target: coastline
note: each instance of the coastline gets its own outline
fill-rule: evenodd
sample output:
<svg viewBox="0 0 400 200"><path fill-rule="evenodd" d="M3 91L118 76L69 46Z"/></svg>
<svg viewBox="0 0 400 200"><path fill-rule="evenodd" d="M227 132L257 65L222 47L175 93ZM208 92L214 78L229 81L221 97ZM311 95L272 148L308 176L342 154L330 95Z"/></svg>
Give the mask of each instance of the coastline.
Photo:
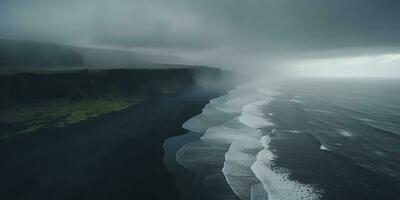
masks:
<svg viewBox="0 0 400 200"><path fill-rule="evenodd" d="M179 94L186 91L207 87L200 81L205 77L214 75L217 81L221 73L218 69L196 67L198 68L150 69L107 69L101 70L89 69L83 70L50 72L46 73L38 71L13 74L0 74L0 131L0 138L14 136L12 135L34 132L40 129L45 129L55 127L62 127L104 114L122 110L145 99L151 99Z"/></svg>
<svg viewBox="0 0 400 200"><path fill-rule="evenodd" d="M83 199L178 199L179 194L174 185L175 179L166 168L162 162L163 154L163 143L165 139L187 133L181 126L189 118L199 113L209 100L220 95L219 92L211 92L194 90L184 93L144 101L124 110L107 114L62 128L52 128L38 131L33 134L26 134L0 140L0 153L3 163L0 167L0 174L2 178L0 182L0 197L6 199Z"/></svg>

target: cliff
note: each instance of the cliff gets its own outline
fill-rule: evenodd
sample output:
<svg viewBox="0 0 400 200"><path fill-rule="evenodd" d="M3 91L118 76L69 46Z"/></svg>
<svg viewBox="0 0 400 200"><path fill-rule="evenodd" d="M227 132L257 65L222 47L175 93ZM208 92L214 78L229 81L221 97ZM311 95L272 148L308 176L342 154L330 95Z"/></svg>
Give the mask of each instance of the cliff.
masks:
<svg viewBox="0 0 400 200"><path fill-rule="evenodd" d="M201 78L208 77L217 80L220 75L220 71L216 69L201 67L190 69L121 69L99 70L82 70L61 72L49 73L44 72L38 73L24 73L0 75L0 107L5 107L12 104L27 104L57 98L66 98L72 100L78 100L86 98L96 98L108 95L115 96L139 95L146 96L178 92L202 86Z"/></svg>
<svg viewBox="0 0 400 200"><path fill-rule="evenodd" d="M80 70L59 72L23 73L0 75L0 130L0 138L22 133L32 132L42 128L61 127L111 112L122 110L144 100L169 95L180 93L193 89L206 87L201 80L208 78L217 81L221 74L220 70L206 67L195 67L193 68L169 69L118 69L96 70Z"/></svg>
<svg viewBox="0 0 400 200"><path fill-rule="evenodd" d="M213 89L220 89L226 79L222 80L223 75L219 69L207 67L167 64L171 61L180 59L172 57L162 57L155 55L140 54L122 50L110 50L85 48L35 42L11 40L0 40L0 137L6 137L20 133L32 132L42 128L61 127L111 112L122 110L147 99L184 92L196 88ZM153 63L161 60L167 62L163 64Z"/></svg>

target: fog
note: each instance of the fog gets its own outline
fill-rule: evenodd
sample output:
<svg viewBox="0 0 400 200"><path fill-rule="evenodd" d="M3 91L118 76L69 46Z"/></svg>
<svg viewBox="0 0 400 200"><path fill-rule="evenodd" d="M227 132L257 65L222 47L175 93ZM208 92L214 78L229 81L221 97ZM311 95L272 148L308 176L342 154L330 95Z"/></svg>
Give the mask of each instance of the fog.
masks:
<svg viewBox="0 0 400 200"><path fill-rule="evenodd" d="M183 59L186 64L197 64L236 70L246 73L287 76L394 76L400 73L399 61L400 29L400 11L400 2L395 0L246 0L112 0L0 0L0 38L29 40L87 47L121 49L137 52L179 57L181 63Z"/></svg>

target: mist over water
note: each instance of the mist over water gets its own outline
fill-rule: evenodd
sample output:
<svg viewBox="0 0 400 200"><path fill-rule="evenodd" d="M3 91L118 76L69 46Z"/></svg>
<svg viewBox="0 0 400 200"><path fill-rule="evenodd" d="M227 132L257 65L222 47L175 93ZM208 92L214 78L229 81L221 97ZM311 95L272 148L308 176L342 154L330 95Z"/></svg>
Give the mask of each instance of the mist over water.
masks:
<svg viewBox="0 0 400 200"><path fill-rule="evenodd" d="M240 86L221 97L211 100L202 113L188 120L183 127L200 135L199 139L188 143L179 150L176 157L179 164L198 174L198 181L204 184L206 195L198 198L219 199L232 199L232 192L241 199L374 199L396 199L400 185L398 172L400 167L399 156L400 130L398 118L400 114L397 79L298 79L272 82L259 82ZM231 190L226 190L226 183Z"/></svg>
<svg viewBox="0 0 400 200"><path fill-rule="evenodd" d="M218 2L211 0L171 0L167 2L162 0L117 0L113 1L103 0L37 0L33 1L11 0L0 0L0 38L57 43L57 44L122 50L169 57L169 63L204 65L236 70L242 73L273 77L291 75L330 75L331 73L339 75L370 75L389 76L400 71L391 61L398 59L400 41L398 37L399 33L399 2L394 0L371 1L355 0L342 0L317 2L306 0L277 0L259 1L223 0ZM361 63L371 62L368 67Z"/></svg>
<svg viewBox="0 0 400 200"><path fill-rule="evenodd" d="M400 195L400 36L400 1L396 0L245 0L47 0L0 0L0 72L5 81L0 81L0 103L14 107L19 99L29 99L29 104L43 97L70 98L74 102L89 99L104 98L115 92L117 97L122 92L136 97L142 92L146 94L144 101L161 99L190 91L195 93L200 90L219 93L224 90L226 94L213 99L195 116L187 120L182 126L188 134L167 139L164 144L167 168L181 180L184 168L195 174L193 185L180 183L183 196L197 200L210 199L276 200L359 199L399 199ZM34 125L39 118L48 119L40 109L25 123ZM75 120L88 120L82 110L92 105L85 105L71 117ZM49 116L68 116L72 113L67 109L65 113L49 112ZM171 120L183 115L178 108ZM89 78L94 69L100 78ZM8 120L26 116L22 115L9 116ZM99 94L93 89L96 85L102 88ZM16 107L17 114L26 110ZM139 120L148 118L145 113ZM150 156L145 151L143 157ZM132 75L126 72L133 69ZM76 77L68 73L77 73Z"/></svg>

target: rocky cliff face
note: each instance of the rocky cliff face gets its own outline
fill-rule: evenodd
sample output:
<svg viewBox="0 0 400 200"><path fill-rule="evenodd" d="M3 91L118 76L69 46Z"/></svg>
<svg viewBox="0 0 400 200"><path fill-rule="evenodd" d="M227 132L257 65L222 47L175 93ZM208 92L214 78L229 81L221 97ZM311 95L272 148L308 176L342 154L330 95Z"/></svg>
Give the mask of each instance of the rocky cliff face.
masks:
<svg viewBox="0 0 400 200"><path fill-rule="evenodd" d="M203 83L199 81L205 77L212 77L217 80L220 75L219 69L202 68L184 69L153 69L149 70L143 69L122 69L100 70L87 70L73 71L58 73L23 73L7 75L0 75L0 106L3 107L13 104L28 104L56 98L67 98L71 100L79 100L85 98L95 98L107 96L128 96L132 95L149 96L179 92L198 87L202 87Z"/></svg>
<svg viewBox="0 0 400 200"><path fill-rule="evenodd" d="M105 114L122 110L143 101L165 95L176 94L199 88L204 88L205 77L213 77L206 80L217 80L221 72L217 69L201 67L192 68L170 69L118 69L96 70L78 70L74 71L6 74L0 75L0 131L0 138L9 137L17 134L33 132L45 128L52 128L63 127Z"/></svg>

